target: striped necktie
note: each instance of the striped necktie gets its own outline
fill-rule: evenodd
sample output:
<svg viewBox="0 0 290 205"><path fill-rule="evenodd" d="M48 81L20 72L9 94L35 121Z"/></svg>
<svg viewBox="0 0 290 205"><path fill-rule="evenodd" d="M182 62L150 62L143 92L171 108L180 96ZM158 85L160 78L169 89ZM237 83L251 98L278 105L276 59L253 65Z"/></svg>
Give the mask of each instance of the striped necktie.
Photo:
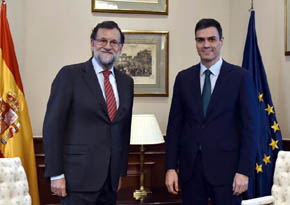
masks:
<svg viewBox="0 0 290 205"><path fill-rule="evenodd" d="M111 73L111 71L105 70L104 72L103 70L104 80L105 92L107 108L108 113L111 121L113 121L114 118L117 112L117 108L116 101L112 87L111 83L110 85L109 77Z"/></svg>

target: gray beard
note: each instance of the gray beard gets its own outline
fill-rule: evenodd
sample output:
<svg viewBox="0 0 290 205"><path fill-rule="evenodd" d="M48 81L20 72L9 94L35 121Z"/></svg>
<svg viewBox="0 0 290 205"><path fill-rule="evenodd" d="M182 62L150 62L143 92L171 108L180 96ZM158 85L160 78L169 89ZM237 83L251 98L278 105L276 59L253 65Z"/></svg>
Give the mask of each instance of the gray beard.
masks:
<svg viewBox="0 0 290 205"><path fill-rule="evenodd" d="M117 54L107 61L104 61L100 55L98 55L94 47L94 56L101 66L105 66L103 67L108 68L112 67L115 62L119 56L120 52L118 50Z"/></svg>
<svg viewBox="0 0 290 205"><path fill-rule="evenodd" d="M116 57L114 57L110 60L106 62L107 61L103 61L103 59L99 56L95 56L99 63L105 67L111 67L114 63L116 59L114 58Z"/></svg>

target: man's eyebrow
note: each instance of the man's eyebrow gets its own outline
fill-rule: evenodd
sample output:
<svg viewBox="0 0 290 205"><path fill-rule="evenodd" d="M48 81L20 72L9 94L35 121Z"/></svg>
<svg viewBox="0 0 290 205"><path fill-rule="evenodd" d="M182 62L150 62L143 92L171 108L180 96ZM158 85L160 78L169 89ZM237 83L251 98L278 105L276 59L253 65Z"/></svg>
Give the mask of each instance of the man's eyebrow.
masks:
<svg viewBox="0 0 290 205"><path fill-rule="evenodd" d="M196 37L195 39L203 40L204 39L214 39L219 37L216 36L211 36L207 37Z"/></svg>

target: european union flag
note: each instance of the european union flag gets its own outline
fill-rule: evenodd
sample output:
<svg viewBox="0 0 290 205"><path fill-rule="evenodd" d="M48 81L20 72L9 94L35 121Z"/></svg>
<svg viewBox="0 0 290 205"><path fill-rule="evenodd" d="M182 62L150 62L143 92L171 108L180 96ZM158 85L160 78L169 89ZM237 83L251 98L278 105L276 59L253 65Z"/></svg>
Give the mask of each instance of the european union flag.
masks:
<svg viewBox="0 0 290 205"><path fill-rule="evenodd" d="M275 163L277 157L278 151L282 149L282 138L279 125L275 115L275 110L273 105L265 71L260 52L258 46L255 27L255 11L252 9L249 23L247 37L244 51L242 67L247 69L252 74L256 88L257 95L257 99L259 103L258 114L259 112L259 134L257 137L257 144L256 163L255 170L253 170L253 176L255 177L250 178L249 188L246 194L247 198L251 198L265 196L271 194L271 189L273 182L273 178Z"/></svg>

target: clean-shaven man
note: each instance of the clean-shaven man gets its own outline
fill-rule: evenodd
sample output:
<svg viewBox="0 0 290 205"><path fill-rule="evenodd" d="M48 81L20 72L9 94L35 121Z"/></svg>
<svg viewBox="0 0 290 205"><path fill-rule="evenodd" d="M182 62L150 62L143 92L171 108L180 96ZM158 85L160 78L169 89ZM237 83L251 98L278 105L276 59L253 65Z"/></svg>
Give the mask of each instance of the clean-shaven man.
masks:
<svg viewBox="0 0 290 205"><path fill-rule="evenodd" d="M252 78L245 69L228 63L220 57L224 40L220 23L213 19L202 19L196 24L195 31L196 48L200 58L200 63L178 73L175 82L166 138L166 185L170 193L177 194L179 190L179 184L181 184L183 201L185 205L208 205L208 198L211 198L213 205L236 205L241 204L241 194L247 190L249 178L254 167L255 138L257 137L257 121L256 117L257 97L255 93ZM179 168L179 179L177 172Z"/></svg>

